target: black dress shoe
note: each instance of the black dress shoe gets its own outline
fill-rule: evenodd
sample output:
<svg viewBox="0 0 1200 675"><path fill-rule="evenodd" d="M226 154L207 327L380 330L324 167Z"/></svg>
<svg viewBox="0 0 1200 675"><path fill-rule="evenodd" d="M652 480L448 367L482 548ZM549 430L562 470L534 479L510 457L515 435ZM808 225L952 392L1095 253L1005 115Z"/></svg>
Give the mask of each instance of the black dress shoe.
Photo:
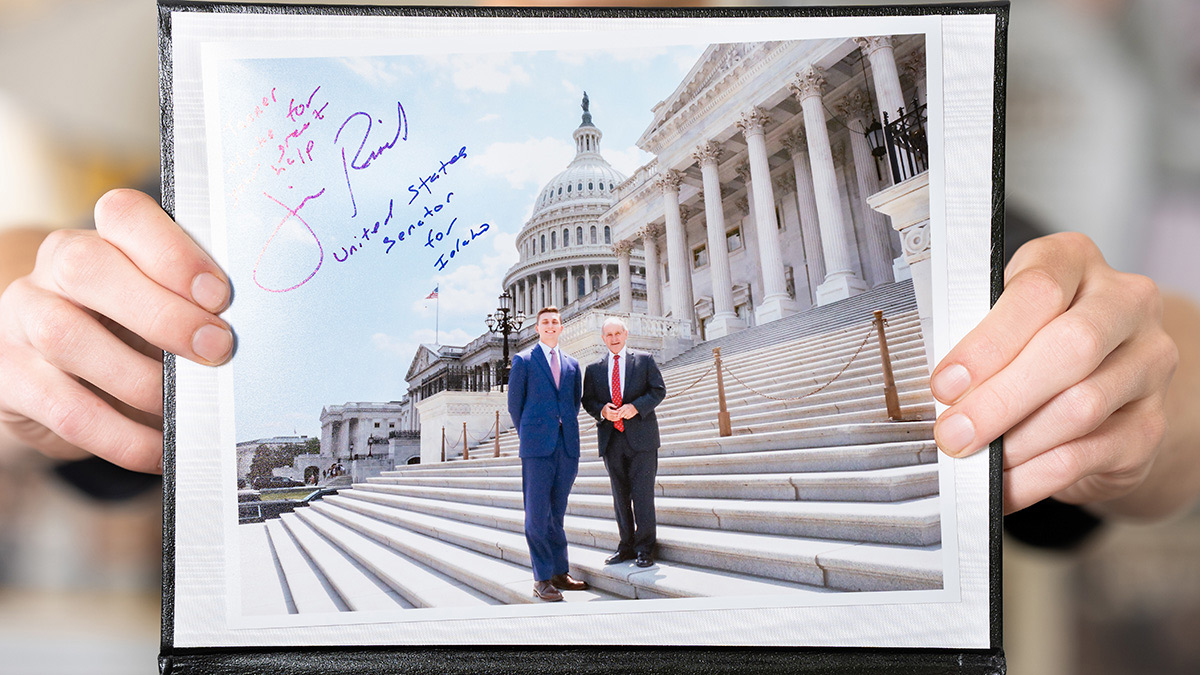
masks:
<svg viewBox="0 0 1200 675"><path fill-rule="evenodd" d="M534 596L540 600L550 602L562 601L563 597L560 591L554 587L550 581L535 581L533 589Z"/></svg>
<svg viewBox="0 0 1200 675"><path fill-rule="evenodd" d="M550 584L555 588L561 591L579 591L586 590L591 587L587 582L575 579L568 574L566 573L551 577Z"/></svg>
<svg viewBox="0 0 1200 675"><path fill-rule="evenodd" d="M629 552L618 551L605 559L605 565L611 565L620 563L634 558L636 554Z"/></svg>
<svg viewBox="0 0 1200 675"><path fill-rule="evenodd" d="M635 565L640 568L647 568L653 566L655 563L649 554L639 552L636 556Z"/></svg>

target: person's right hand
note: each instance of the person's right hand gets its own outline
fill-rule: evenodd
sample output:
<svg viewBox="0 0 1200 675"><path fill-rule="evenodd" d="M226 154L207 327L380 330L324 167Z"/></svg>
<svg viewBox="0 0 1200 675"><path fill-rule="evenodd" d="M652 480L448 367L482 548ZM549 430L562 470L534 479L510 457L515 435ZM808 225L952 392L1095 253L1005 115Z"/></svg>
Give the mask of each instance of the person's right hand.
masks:
<svg viewBox="0 0 1200 675"><path fill-rule="evenodd" d="M234 343L229 326L217 316L230 302L229 284L223 272L149 196L132 190L113 190L102 197L95 206L96 231L55 231L39 247L33 272L12 282L0 298L0 422L13 436L52 457L68 459L93 454L132 470L162 472L162 349L205 365L216 365L228 359Z"/></svg>

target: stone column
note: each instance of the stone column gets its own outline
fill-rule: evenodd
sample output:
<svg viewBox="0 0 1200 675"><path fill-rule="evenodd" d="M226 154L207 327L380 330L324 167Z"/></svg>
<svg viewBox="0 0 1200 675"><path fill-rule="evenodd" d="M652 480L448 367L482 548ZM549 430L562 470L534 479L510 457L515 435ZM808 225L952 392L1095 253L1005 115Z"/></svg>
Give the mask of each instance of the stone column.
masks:
<svg viewBox="0 0 1200 675"><path fill-rule="evenodd" d="M797 313L799 306L788 294L774 202L774 196L765 138L765 125L769 120L766 111L756 106L737 121L737 126L743 133L748 144L752 194L755 214L755 223L759 249L760 264L764 287L764 297L756 308L756 320L759 325Z"/></svg>
<svg viewBox="0 0 1200 675"><path fill-rule="evenodd" d="M703 179L703 189L710 271L712 279L714 314L706 329L706 337L711 339L729 334L746 327L745 322L736 315L733 298L730 265L726 237L726 230L718 170L721 146L714 142L709 142L696 148L694 156L701 168Z"/></svg>
<svg viewBox="0 0 1200 675"><path fill-rule="evenodd" d="M875 161L865 135L871 110L868 97L862 92L856 90L847 95L839 105L839 111L845 119L849 120L850 142L858 189L865 206L866 199L880 190L875 168ZM868 207L863 209L868 258L864 272L869 278L871 287L893 282L891 243L891 229L886 216Z"/></svg>
<svg viewBox="0 0 1200 675"><path fill-rule="evenodd" d="M680 214L679 187L683 176L675 170L669 170L658 178L658 185L664 194L665 225L667 242L668 264L670 275L671 307L672 315L676 320L685 321L691 326L694 320L693 303L688 282L690 274L689 258L684 227Z"/></svg>
<svg viewBox="0 0 1200 675"><path fill-rule="evenodd" d="M850 243L850 238L841 208L841 200L826 123L822 94L825 79L818 69L809 66L790 87L802 105L823 250L825 257L826 279L818 288L817 303L823 305L856 295L866 289L865 283L853 272Z"/></svg>
<svg viewBox="0 0 1200 675"><path fill-rule="evenodd" d="M899 69L907 78L913 82L916 91L917 105L924 105L927 101L927 87L925 53L921 51L913 51L898 64Z"/></svg>
<svg viewBox="0 0 1200 675"><path fill-rule="evenodd" d="M550 303L561 309L562 304L561 293L562 289L559 277L559 270L553 268L550 272Z"/></svg>
<svg viewBox="0 0 1200 675"><path fill-rule="evenodd" d="M533 316L541 308L537 303L535 294L536 292L536 280L531 277L526 277L526 288L528 308L527 314Z"/></svg>
<svg viewBox="0 0 1200 675"><path fill-rule="evenodd" d="M663 232L663 226L656 224L647 224L642 231L646 270L647 300L647 315L659 317L663 315L661 299L661 281L659 275L660 264L658 254L658 238Z"/></svg>
<svg viewBox="0 0 1200 675"><path fill-rule="evenodd" d="M801 225L810 291L815 295L818 285L823 282L826 274L820 234L817 207L813 189L812 175L808 156L807 141L802 129L798 129L782 140L792 158L796 188L797 202Z"/></svg>
<svg viewBox="0 0 1200 675"><path fill-rule="evenodd" d="M621 241L614 244L613 248L617 256L619 269L619 296L620 302L619 307L620 313L631 314L633 310L632 281L632 275L630 267L630 259L633 246L631 241Z"/></svg>
<svg viewBox="0 0 1200 675"><path fill-rule="evenodd" d="M877 99L880 110L880 121L883 111L887 113L889 120L893 121L897 118L899 110L906 107L899 79L894 53L890 36L854 37L856 43L870 61Z"/></svg>
<svg viewBox="0 0 1200 675"><path fill-rule="evenodd" d="M572 304L578 300L578 295L577 284L575 280L575 270L574 266L567 267L567 305Z"/></svg>
<svg viewBox="0 0 1200 675"><path fill-rule="evenodd" d="M550 304L546 291L546 284L543 273L539 272L537 276L538 290L537 299L539 308Z"/></svg>
<svg viewBox="0 0 1200 675"><path fill-rule="evenodd" d="M869 198L868 203L871 207L890 216L893 226L900 234L906 259L910 266L928 364L931 371L935 363L934 356L931 247L930 222L929 183L928 172L923 172L913 178L879 192Z"/></svg>

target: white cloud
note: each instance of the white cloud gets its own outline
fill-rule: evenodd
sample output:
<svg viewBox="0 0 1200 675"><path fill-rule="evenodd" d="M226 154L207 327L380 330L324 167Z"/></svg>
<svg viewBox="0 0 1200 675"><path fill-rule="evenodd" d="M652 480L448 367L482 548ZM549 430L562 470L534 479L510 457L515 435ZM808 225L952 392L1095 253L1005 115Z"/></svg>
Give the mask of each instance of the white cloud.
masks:
<svg viewBox="0 0 1200 675"><path fill-rule="evenodd" d="M350 70L368 82L375 85L395 83L399 78L412 75L412 71L408 66L394 62L389 63L377 58L367 57L345 57L339 61Z"/></svg>
<svg viewBox="0 0 1200 675"><path fill-rule="evenodd" d="M477 123L485 123L494 121L500 119L499 115L495 113L488 113L483 116L477 120Z"/></svg>
<svg viewBox="0 0 1200 675"><path fill-rule="evenodd" d="M654 155L646 152L636 146L632 145L622 150L606 150L602 153L612 166L625 175L630 176L639 168L654 159Z"/></svg>
<svg viewBox="0 0 1200 675"><path fill-rule="evenodd" d="M539 188L560 172L573 158L575 151L574 145L562 139L548 137L540 139L532 139L522 142L496 142L474 157L474 165L481 168L486 174L505 177L513 188Z"/></svg>
<svg viewBox="0 0 1200 675"><path fill-rule="evenodd" d="M457 55L438 55L426 57L426 62L435 68L450 70L450 77L457 89L464 90L477 90L489 93L505 93L514 84L527 84L531 82L530 74L521 66L513 64L511 55L486 54L461 54Z"/></svg>

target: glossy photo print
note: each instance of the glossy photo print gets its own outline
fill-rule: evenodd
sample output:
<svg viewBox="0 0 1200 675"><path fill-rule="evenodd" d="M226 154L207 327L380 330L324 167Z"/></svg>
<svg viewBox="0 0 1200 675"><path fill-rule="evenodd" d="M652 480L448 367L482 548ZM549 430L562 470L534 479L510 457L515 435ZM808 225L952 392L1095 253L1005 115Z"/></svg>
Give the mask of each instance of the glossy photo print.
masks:
<svg viewBox="0 0 1200 675"><path fill-rule="evenodd" d="M567 17L324 17L196 13L173 16L176 215L231 275L237 354L214 373L178 363L174 640L182 645L535 645L540 644L755 645L982 648L989 644L988 459L951 462L934 445L929 368L969 324L949 319L955 287L988 289L990 219L947 212L948 193L990 200L990 182L949 177L947 143L970 126L948 114L947 96L991 88L992 71L982 67L952 88L943 77L945 44L980 34L993 45L995 26L977 17L949 27L940 16L772 19L602 17L584 26ZM948 261L947 244L973 250L973 262ZM967 160L991 170L990 140L983 147ZM990 105L966 111L991 126Z"/></svg>

